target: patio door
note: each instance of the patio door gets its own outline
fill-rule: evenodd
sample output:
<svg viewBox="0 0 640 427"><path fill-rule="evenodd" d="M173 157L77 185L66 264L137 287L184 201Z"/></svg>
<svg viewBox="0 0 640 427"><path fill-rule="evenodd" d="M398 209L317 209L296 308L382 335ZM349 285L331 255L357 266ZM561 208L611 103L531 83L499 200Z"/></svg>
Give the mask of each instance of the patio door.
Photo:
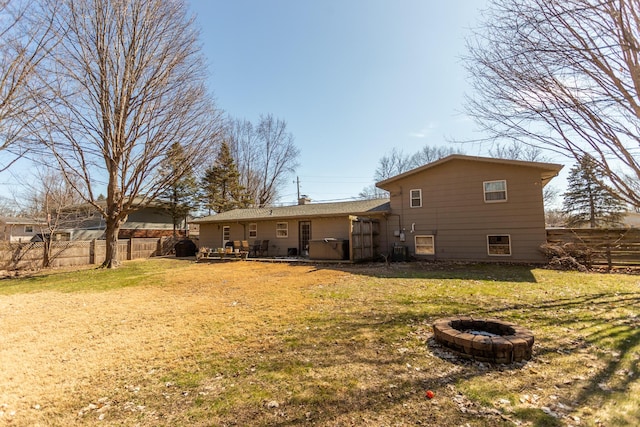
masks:
<svg viewBox="0 0 640 427"><path fill-rule="evenodd" d="M299 221L299 254L306 257L309 255L309 242L311 238L311 221Z"/></svg>

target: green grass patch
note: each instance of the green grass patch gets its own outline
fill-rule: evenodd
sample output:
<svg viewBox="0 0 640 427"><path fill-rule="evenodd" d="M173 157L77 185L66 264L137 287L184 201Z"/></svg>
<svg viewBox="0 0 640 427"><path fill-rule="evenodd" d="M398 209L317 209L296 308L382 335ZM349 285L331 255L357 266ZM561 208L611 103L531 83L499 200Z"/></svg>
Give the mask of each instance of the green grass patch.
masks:
<svg viewBox="0 0 640 427"><path fill-rule="evenodd" d="M58 272L54 270L35 274L31 276L0 280L0 295L9 295L26 293L50 291L70 293L75 292L104 292L128 287L146 285L155 285L165 283L163 277L169 270L176 270L176 273L187 266L183 261L162 259L152 260L125 262L122 266L116 269L95 268L89 269L84 268L78 271L70 271Z"/></svg>
<svg viewBox="0 0 640 427"><path fill-rule="evenodd" d="M300 267L247 263L201 265L165 260L126 263L121 269L54 273L0 282L0 303L6 301L12 317L24 314L25 326L15 340L31 341L35 347L46 334L32 334L33 324L39 324L38 312L29 305L38 295L15 299L9 295L50 291L65 293L58 302L64 310L68 293L93 309L92 297L105 305L112 294L121 301L135 296L141 304L152 298L153 303L140 310L132 303L124 313L110 306L110 317L102 317L99 308L86 317L87 307L79 311L78 336L89 337L51 358L56 366L81 360L104 341L104 358L115 357L109 345L117 344L121 333L130 334L130 346L140 345L139 352L148 351L146 358L137 359L137 351L124 360L133 365L110 367L119 384L143 384L136 393L124 392L110 404L143 409L106 410L105 425L233 425L474 425L493 426L637 425L640 420L640 280L637 276L559 272L522 266L476 265L385 267L350 266L343 269L320 269L301 274ZM433 342L431 326L436 319L457 314L500 318L533 330L536 341L532 360L507 367L452 358ZM110 376L94 388L95 402L112 386ZM58 346L51 344L35 353L40 364L42 351L53 355ZM89 425L97 419L93 414L77 422ZM102 360L86 372L102 372ZM426 399L425 390L433 390L435 399ZM129 318L151 323L130 325ZM162 374L150 373L149 363ZM63 424L54 414L52 424Z"/></svg>

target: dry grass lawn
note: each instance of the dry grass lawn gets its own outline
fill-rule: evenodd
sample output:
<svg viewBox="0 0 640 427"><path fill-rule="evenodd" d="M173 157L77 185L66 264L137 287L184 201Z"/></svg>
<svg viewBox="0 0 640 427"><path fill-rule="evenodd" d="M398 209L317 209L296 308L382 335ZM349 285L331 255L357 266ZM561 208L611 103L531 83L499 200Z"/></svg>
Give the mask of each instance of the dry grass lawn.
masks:
<svg viewBox="0 0 640 427"><path fill-rule="evenodd" d="M443 270L415 265L386 267L382 265L341 267L242 262L199 264L181 260L155 259L128 263L118 271L49 272L46 276L0 281L0 425L17 426L123 425L158 426L282 426L305 425L332 426L400 426L409 425L458 426L565 426L636 425L640 423L640 279L636 276L566 273L520 267L490 266L450 266ZM460 313L503 318L531 328L537 336L533 360L512 366L496 366L456 359L432 342L431 324L436 318ZM434 399L424 397L428 389L435 391Z"/></svg>

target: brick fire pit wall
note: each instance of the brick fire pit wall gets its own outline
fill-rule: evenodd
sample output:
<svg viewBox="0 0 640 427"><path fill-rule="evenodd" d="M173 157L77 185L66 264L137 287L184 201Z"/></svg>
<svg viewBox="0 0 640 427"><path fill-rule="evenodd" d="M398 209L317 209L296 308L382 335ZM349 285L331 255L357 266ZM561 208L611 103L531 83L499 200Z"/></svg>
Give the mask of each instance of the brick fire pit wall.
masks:
<svg viewBox="0 0 640 427"><path fill-rule="evenodd" d="M451 317L437 320L433 325L434 336L436 341L463 357L494 363L511 363L530 359L532 355L532 347L534 343L534 336L532 332L513 323L492 319L481 319L469 317Z"/></svg>

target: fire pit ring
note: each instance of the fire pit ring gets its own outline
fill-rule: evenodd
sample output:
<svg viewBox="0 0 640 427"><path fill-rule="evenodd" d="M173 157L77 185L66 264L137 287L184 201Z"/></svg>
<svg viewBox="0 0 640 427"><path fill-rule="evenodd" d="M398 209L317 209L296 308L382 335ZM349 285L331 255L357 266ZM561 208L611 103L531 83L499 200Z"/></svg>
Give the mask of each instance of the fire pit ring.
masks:
<svg viewBox="0 0 640 427"><path fill-rule="evenodd" d="M532 355L532 349L534 342L534 336L531 331L513 323L494 319L487 319L467 317L451 317L436 320L433 325L434 339L439 343L463 357L488 362L506 364L530 359Z"/></svg>

